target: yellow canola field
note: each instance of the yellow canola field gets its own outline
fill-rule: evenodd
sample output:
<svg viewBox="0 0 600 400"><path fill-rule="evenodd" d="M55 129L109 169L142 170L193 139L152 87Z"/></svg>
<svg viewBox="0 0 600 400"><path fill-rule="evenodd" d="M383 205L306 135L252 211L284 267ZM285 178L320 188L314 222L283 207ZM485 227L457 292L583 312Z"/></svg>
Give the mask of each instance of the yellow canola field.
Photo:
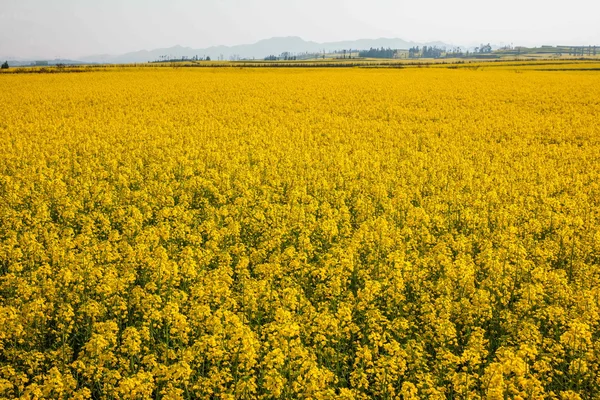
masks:
<svg viewBox="0 0 600 400"><path fill-rule="evenodd" d="M0 74L0 398L192 399L275 398L332 399L600 399L600 74L593 71L523 71L483 69L212 69L128 68L99 72L63 74Z"/></svg>

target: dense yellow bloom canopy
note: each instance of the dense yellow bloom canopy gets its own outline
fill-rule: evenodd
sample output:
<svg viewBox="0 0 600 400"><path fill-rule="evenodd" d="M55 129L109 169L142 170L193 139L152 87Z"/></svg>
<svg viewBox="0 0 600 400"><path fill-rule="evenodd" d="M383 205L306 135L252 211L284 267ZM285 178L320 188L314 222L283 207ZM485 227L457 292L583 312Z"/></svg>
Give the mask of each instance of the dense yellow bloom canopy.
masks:
<svg viewBox="0 0 600 400"><path fill-rule="evenodd" d="M600 76L596 71L485 66L481 68L343 69L216 69L128 68L69 74L0 74L0 398L198 399L222 398L387 399L599 399L600 395Z"/></svg>

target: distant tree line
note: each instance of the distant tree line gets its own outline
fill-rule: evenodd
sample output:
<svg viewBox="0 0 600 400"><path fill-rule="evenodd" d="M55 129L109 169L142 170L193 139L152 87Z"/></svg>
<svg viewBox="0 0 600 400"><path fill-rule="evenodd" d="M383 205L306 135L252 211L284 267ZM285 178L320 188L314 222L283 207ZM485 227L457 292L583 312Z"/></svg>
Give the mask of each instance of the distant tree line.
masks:
<svg viewBox="0 0 600 400"><path fill-rule="evenodd" d="M282 52L279 56L271 55L268 56L263 59L266 61L276 61L283 60L288 61L297 60L299 57L295 55L290 52Z"/></svg>
<svg viewBox="0 0 600 400"><path fill-rule="evenodd" d="M296 56L289 52L284 52L280 54L281 59L288 61L286 60L296 60L297 58Z"/></svg>
<svg viewBox="0 0 600 400"><path fill-rule="evenodd" d="M212 59L208 56L202 56L196 55L191 57L185 56L181 56L180 58L176 56L166 55L160 55L156 61L157 62L173 62L178 61L176 62L183 61L209 61Z"/></svg>
<svg viewBox="0 0 600 400"><path fill-rule="evenodd" d="M334 51L334 55L335 54L338 56L335 58L340 58L344 59L349 58L347 59L352 59L352 49L346 50L348 49L344 49L342 50L338 50Z"/></svg>
<svg viewBox="0 0 600 400"><path fill-rule="evenodd" d="M421 48L418 46L409 49L409 58L440 58L445 53L445 49L434 46L424 46Z"/></svg>
<svg viewBox="0 0 600 400"><path fill-rule="evenodd" d="M359 57L368 58L395 58L397 52L398 51L390 48L385 48L381 47L380 49L375 48L371 48L368 50L359 51Z"/></svg>
<svg viewBox="0 0 600 400"><path fill-rule="evenodd" d="M422 51L423 57L428 58L440 58L445 50L446 49L439 48L435 46L423 46L423 50Z"/></svg>
<svg viewBox="0 0 600 400"><path fill-rule="evenodd" d="M460 47L456 47L446 51L446 57L449 58L458 58L463 57L466 55L465 54Z"/></svg>
<svg viewBox="0 0 600 400"><path fill-rule="evenodd" d="M474 50L475 53L485 54L488 53L492 53L492 48L489 42L488 44L484 45L485 44L481 44L480 47L476 47Z"/></svg>

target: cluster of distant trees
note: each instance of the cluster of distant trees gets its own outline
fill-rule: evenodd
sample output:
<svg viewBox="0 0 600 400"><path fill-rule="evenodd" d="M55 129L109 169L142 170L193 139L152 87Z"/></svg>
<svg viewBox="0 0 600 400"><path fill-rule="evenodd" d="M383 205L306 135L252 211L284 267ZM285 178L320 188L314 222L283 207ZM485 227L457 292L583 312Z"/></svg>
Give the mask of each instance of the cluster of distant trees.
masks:
<svg viewBox="0 0 600 400"><path fill-rule="evenodd" d="M409 48L408 58L431 58L454 57L461 57L465 55L460 47L455 48L448 50L435 46L424 46L421 48L418 46ZM492 48L489 43L485 45L483 44L480 46L475 48L473 53L482 54L492 53ZM469 53L467 50L466 54L468 57Z"/></svg>
<svg viewBox="0 0 600 400"><path fill-rule="evenodd" d="M342 49L344 50L337 50L333 52L336 56L336 58L340 58L344 59L349 58L347 59L352 59L352 54L353 54L352 50Z"/></svg>
<svg viewBox="0 0 600 400"><path fill-rule="evenodd" d="M465 54L460 47L456 47L449 50L446 50L446 57L448 58L452 58L463 57ZM468 55L468 50L467 53Z"/></svg>
<svg viewBox="0 0 600 400"><path fill-rule="evenodd" d="M196 55L191 57L185 56L183 56L180 58L173 57L169 55L160 55L162 56L158 56L158 60L156 60L160 62L181 61L211 61L211 59L209 56L203 57Z"/></svg>
<svg viewBox="0 0 600 400"><path fill-rule="evenodd" d="M380 49L375 48L371 48L368 50L359 51L359 57L368 58L395 58L397 52L398 51L390 48L385 48L381 47Z"/></svg>
<svg viewBox="0 0 600 400"><path fill-rule="evenodd" d="M298 59L298 57L290 52L284 52L279 55L280 56L270 55L264 58L265 61L276 61L283 60L287 61L296 60Z"/></svg>
<svg viewBox="0 0 600 400"><path fill-rule="evenodd" d="M485 44L481 44L480 47L475 47L474 52L477 53L483 53L483 54L492 52L492 48L489 42L488 44L484 45Z"/></svg>
<svg viewBox="0 0 600 400"><path fill-rule="evenodd" d="M0 67L0 69L8 69L9 67L9 65L7 61L5 61Z"/></svg>
<svg viewBox="0 0 600 400"><path fill-rule="evenodd" d="M445 49L439 48L436 46L424 46L421 48L417 47L413 47L409 49L409 58L438 58L442 57L442 54L445 53Z"/></svg>
<svg viewBox="0 0 600 400"><path fill-rule="evenodd" d="M297 58L296 56L289 52L284 52L280 54L281 59L288 61L286 60L296 60Z"/></svg>

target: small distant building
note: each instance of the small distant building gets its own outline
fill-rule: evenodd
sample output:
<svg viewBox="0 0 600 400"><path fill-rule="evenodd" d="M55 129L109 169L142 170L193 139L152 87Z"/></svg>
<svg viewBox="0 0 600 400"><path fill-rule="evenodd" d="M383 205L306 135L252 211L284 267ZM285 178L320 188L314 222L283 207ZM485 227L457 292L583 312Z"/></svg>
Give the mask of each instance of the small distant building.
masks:
<svg viewBox="0 0 600 400"><path fill-rule="evenodd" d="M49 65L48 61L35 61L35 66L47 66Z"/></svg>

